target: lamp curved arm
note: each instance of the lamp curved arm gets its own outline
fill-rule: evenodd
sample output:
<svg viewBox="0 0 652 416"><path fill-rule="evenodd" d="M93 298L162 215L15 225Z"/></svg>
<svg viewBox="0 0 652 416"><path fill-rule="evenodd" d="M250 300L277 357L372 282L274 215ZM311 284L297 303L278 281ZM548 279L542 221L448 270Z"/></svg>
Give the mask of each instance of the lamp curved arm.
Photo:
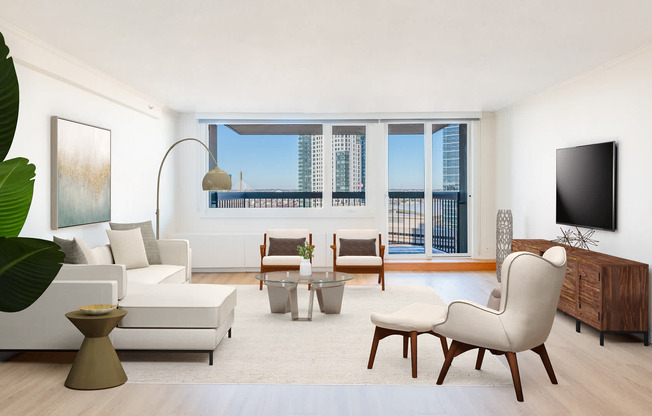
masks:
<svg viewBox="0 0 652 416"><path fill-rule="evenodd" d="M160 186L160 182L162 170L165 161L172 149L182 142L189 141L193 141L197 142L203 146L210 155L214 162L217 168L217 162L214 156L208 147L204 143L197 139L193 138L186 138L178 141L171 145L165 154L163 158L159 168L157 181L156 212L156 239L159 240L159 204Z"/></svg>

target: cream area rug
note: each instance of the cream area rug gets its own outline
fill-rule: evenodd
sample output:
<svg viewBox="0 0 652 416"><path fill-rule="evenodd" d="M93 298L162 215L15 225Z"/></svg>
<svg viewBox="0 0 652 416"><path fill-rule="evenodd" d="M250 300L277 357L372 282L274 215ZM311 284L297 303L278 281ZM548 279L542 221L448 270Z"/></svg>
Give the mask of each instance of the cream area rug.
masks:
<svg viewBox="0 0 652 416"><path fill-rule="evenodd" d="M213 366L209 366L206 354L173 354L121 353L120 357L130 383L202 383L257 384L382 385L435 385L444 359L439 338L426 334L418 336L418 379L412 379L410 358L402 358L402 337L390 336L380 341L373 370L366 369L375 326L369 320L372 312L392 312L410 303L419 302L444 304L431 288L416 286L388 286L385 292L374 286L346 286L344 293L341 314L321 314L315 298L313 321L292 321L289 314L271 314L266 289L259 291L257 286L237 286L237 304L231 338L225 338L215 350ZM474 369L476 354L471 351L456 357L444 382L447 386L511 384L511 376L506 367L490 354L485 355L483 367L480 371ZM309 292L306 287L299 287L298 298L300 317L307 315Z"/></svg>

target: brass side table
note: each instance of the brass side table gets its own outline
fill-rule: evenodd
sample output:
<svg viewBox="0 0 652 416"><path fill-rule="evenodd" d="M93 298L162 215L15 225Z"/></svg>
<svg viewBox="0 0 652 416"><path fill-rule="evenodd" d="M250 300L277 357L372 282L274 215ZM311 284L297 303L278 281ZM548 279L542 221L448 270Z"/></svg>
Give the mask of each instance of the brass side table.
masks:
<svg viewBox="0 0 652 416"><path fill-rule="evenodd" d="M124 384L128 379L108 335L128 312L116 309L104 315L87 315L80 311L75 311L64 314L82 333L85 337L67 378L65 382L65 386L72 389L85 390L93 390L109 388Z"/></svg>

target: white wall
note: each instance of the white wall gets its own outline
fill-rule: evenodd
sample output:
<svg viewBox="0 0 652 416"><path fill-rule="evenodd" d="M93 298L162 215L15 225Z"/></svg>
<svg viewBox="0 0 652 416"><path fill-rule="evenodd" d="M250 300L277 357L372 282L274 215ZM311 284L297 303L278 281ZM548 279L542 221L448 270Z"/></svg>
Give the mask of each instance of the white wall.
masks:
<svg viewBox="0 0 652 416"><path fill-rule="evenodd" d="M54 235L62 237L79 237L92 246L108 243L104 229L109 228L106 223L73 227L53 231L50 225L50 117L56 116L109 129L112 135L112 220L119 222L154 220L156 200L156 177L160 161L175 135L177 116L159 107L150 110L150 101L116 81L101 74L59 51L8 27L0 27L15 63L20 87L20 101L19 118L15 137L8 158L25 157L37 166L34 195L30 211L21 235L49 239ZM169 208L164 211L164 222L169 222L172 215L173 195L169 194L161 203ZM169 162L166 174L169 186L173 185L170 177L174 172L174 162Z"/></svg>
<svg viewBox="0 0 652 416"><path fill-rule="evenodd" d="M557 148L614 140L618 143L618 199L617 232L596 231L594 237L600 242L597 251L651 264L650 235L652 228L652 192L650 186L652 175L652 131L650 124L652 103L652 47L648 47L541 94L527 101L503 110L497 113L497 205L502 208L511 208L514 214L514 238L536 238L553 239L562 234L555 222L555 152Z"/></svg>

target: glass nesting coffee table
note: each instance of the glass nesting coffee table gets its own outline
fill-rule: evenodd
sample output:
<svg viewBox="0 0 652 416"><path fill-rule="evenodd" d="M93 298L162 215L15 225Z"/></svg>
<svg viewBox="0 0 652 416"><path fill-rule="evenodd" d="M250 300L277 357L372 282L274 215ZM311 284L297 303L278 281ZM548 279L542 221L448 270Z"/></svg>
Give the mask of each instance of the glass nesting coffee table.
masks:
<svg viewBox="0 0 652 416"><path fill-rule="evenodd" d="M350 274L339 272L314 272L309 276L301 276L298 270L295 271L283 271L263 273L256 275L256 279L264 282L267 287L271 313L285 313L290 312L293 321L311 321L315 294L316 293L321 313L329 314L340 314L345 283L355 277ZM307 318L300 318L298 312L297 289L298 285L311 285Z"/></svg>

